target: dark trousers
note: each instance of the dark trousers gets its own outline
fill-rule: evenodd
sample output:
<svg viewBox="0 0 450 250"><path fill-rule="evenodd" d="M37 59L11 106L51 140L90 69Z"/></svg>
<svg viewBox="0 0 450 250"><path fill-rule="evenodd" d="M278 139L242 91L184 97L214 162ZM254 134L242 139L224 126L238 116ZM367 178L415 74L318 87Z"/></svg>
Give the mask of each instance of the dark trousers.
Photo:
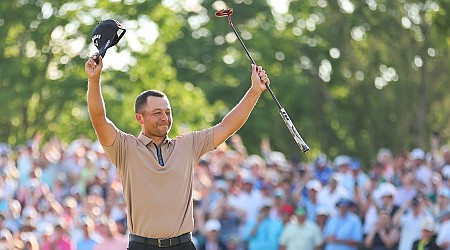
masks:
<svg viewBox="0 0 450 250"><path fill-rule="evenodd" d="M196 250L196 248L192 241L187 242L179 245L168 247L163 247L163 248L146 244L130 241L129 244L128 250Z"/></svg>

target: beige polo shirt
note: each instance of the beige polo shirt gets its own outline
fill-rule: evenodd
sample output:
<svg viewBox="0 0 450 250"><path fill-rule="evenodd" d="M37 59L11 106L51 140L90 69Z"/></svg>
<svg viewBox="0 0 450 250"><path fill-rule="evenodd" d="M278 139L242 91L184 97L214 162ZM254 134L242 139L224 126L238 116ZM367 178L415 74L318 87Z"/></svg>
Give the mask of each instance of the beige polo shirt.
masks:
<svg viewBox="0 0 450 250"><path fill-rule="evenodd" d="M204 130L181 135L172 140L167 137L158 150L163 158L158 160L157 150L153 141L142 133L137 137L118 131L113 145L108 147L104 146L105 151L117 169L123 186L124 197L127 207L128 228L131 233L141 236L153 238L167 238L177 236L187 232L192 232L194 227L192 193L194 168L202 155L214 149L213 142L213 127ZM159 165L162 159L164 166Z"/></svg>

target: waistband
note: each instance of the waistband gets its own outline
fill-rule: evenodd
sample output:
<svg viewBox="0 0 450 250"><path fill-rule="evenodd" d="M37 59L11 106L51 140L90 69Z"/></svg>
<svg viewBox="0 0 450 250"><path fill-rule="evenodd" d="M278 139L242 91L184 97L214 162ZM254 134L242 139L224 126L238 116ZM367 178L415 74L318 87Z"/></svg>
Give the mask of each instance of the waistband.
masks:
<svg viewBox="0 0 450 250"><path fill-rule="evenodd" d="M129 240L131 241L149 245L156 246L162 248L169 247L182 244L191 241L192 235L190 232L178 236L170 238L168 238L160 239L144 237L132 234L129 235Z"/></svg>

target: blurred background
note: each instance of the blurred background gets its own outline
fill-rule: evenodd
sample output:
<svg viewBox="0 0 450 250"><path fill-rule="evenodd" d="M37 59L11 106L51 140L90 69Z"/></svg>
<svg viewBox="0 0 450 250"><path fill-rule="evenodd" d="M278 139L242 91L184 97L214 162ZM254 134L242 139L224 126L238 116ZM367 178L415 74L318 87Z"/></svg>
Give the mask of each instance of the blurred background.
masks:
<svg viewBox="0 0 450 250"><path fill-rule="evenodd" d="M77 1L13 0L0 3L0 249L114 249L125 249L127 244L126 208L119 176L98 142L88 116L86 101L87 80L84 71L84 63L96 50L91 40L91 32L100 20L116 19L127 28L126 36L104 57L103 90L108 116L123 131L137 136L141 128L134 118L134 103L137 95L146 89L158 89L167 93L173 109L174 123L170 136L215 125L238 102L250 85L250 62L225 18L216 18L214 14L219 9L234 8L233 22L253 57L268 72L273 90L312 151L302 155L278 113L278 109L269 93L264 93L244 127L217 149L202 157L195 171L193 191L195 222L194 239L198 247L218 238L230 249L244 250L275 249L280 245L295 249L313 249L300 244L316 242L315 249L333 249L333 231L344 232L333 221L348 212L357 217L347 236L354 237L353 244L361 249L404 249L435 242L443 249L450 249L450 94L449 88L450 56L450 0L236 0L232 1L170 0L156 1L134 0L89 0ZM288 237L289 225L304 222L306 217L321 229L316 238ZM390 246L380 246L379 235L384 230L391 232Z"/></svg>

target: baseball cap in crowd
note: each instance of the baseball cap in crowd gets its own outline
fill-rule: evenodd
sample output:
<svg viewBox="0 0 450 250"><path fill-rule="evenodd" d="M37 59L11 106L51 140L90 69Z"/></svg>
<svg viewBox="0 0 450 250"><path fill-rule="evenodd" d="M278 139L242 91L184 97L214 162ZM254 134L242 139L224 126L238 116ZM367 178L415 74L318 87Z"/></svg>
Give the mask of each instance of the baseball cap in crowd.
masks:
<svg viewBox="0 0 450 250"><path fill-rule="evenodd" d="M93 31L92 36L92 41L99 51L98 54L104 57L107 49L117 44L124 34L125 34L126 30L122 24L117 21L113 19L110 19L99 22ZM120 34L117 33L120 31Z"/></svg>
<svg viewBox="0 0 450 250"><path fill-rule="evenodd" d="M353 203L350 199L346 198L341 198L336 204L337 207L345 206L349 207L353 205Z"/></svg>
<svg viewBox="0 0 450 250"><path fill-rule="evenodd" d="M205 224L205 229L207 232L216 231L216 232L220 231L221 227L221 226L220 222L216 219L209 219Z"/></svg>
<svg viewBox="0 0 450 250"><path fill-rule="evenodd" d="M418 148L416 148L412 150L410 154L411 158L411 160L425 160L425 153L422 149Z"/></svg>
<svg viewBox="0 0 450 250"><path fill-rule="evenodd" d="M442 212L441 213L438 218L438 220L442 222L444 220L448 218L450 218L450 208Z"/></svg>
<svg viewBox="0 0 450 250"><path fill-rule="evenodd" d="M273 191L275 192L273 193L276 198L283 198L285 197L285 193L282 188L277 188Z"/></svg>
<svg viewBox="0 0 450 250"><path fill-rule="evenodd" d="M287 204L282 205L280 209L280 213L284 214L293 215L294 213L294 206L290 204L287 203Z"/></svg>
<svg viewBox="0 0 450 250"><path fill-rule="evenodd" d="M347 165L350 166L351 162L351 158L349 156L345 155L340 155L336 157L334 161L336 167L339 167L343 165Z"/></svg>
<svg viewBox="0 0 450 250"><path fill-rule="evenodd" d="M350 169L355 170L357 170L361 168L361 162L358 160L353 160L350 164Z"/></svg>
<svg viewBox="0 0 450 250"><path fill-rule="evenodd" d="M322 215L328 216L329 214L326 208L322 207L318 207L316 210L316 214L317 216Z"/></svg>
<svg viewBox="0 0 450 250"><path fill-rule="evenodd" d="M306 185L307 189L310 190L314 190L318 192L321 190L322 186L320 182L321 181L319 181L315 179L308 181Z"/></svg>
<svg viewBox="0 0 450 250"><path fill-rule="evenodd" d="M450 199L450 189L445 187L440 189L439 188L438 195L438 196L442 196L448 199Z"/></svg>
<svg viewBox="0 0 450 250"><path fill-rule="evenodd" d="M322 153L318 155L314 161L315 165L320 167L325 166L326 166L327 162L327 156L324 154Z"/></svg>
<svg viewBox="0 0 450 250"><path fill-rule="evenodd" d="M298 207L297 209L296 207L295 214L296 215L305 215L306 213L306 209L303 207Z"/></svg>
<svg viewBox="0 0 450 250"><path fill-rule="evenodd" d="M375 190L374 195L378 198L379 198L387 196L395 197L397 192L397 189L393 184L389 183L383 183Z"/></svg>
<svg viewBox="0 0 450 250"><path fill-rule="evenodd" d="M424 217L421 222L420 225L421 230L425 230L429 231L434 232L435 228L435 223L433 218L428 216L429 217Z"/></svg>

